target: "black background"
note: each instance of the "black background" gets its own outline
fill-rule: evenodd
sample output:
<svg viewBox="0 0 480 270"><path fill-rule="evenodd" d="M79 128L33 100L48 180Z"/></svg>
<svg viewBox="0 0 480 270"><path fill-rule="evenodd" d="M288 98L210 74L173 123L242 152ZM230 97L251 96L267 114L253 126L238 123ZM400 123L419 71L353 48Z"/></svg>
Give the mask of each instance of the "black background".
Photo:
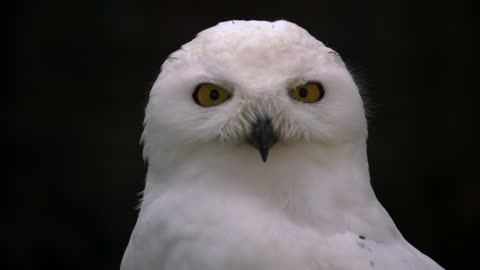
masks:
<svg viewBox="0 0 480 270"><path fill-rule="evenodd" d="M472 220L474 205L477 201L478 156L473 155L474 132L478 123L474 116L477 73L478 67L473 65L473 6L461 1L335 1L207 2L159 1L87 1L20 1L8 8L7 55L8 85L6 131L2 135L7 153L7 210L3 220L9 267L17 269L117 269L136 219L138 194L143 188L146 169L142 159L139 141L142 129L143 113L149 90L168 54L193 38L196 33L221 21L235 19L289 20L298 24L341 54L362 86L369 108L369 158L373 187L379 199L389 212L407 240L448 269L466 269L474 253L467 247L473 236Z"/></svg>

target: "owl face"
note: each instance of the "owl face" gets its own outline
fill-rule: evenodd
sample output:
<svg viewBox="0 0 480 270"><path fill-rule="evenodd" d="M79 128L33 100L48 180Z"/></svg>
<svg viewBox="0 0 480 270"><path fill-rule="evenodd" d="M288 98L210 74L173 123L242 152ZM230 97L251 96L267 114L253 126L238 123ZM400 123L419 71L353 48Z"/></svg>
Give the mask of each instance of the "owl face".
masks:
<svg viewBox="0 0 480 270"><path fill-rule="evenodd" d="M297 25L285 21L269 22L245 21L232 21L219 24L202 32L193 40L171 55L163 65L162 70L151 92L146 114L144 138L147 147L155 143L193 145L215 142L238 144L249 144L258 150L265 162L269 148L277 144L294 144L298 142L309 142L333 145L351 143L366 139L367 131L363 105L356 85L338 54L321 43Z"/></svg>

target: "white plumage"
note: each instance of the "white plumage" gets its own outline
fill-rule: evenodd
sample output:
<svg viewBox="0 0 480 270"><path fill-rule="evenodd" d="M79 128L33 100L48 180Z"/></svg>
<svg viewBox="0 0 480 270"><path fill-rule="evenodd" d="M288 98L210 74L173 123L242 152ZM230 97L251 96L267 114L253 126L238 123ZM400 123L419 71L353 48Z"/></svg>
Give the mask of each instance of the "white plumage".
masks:
<svg viewBox="0 0 480 270"><path fill-rule="evenodd" d="M433 270L442 268L413 247L404 239L387 213L377 200L371 188L366 150L367 128L363 105L358 89L338 54L314 38L303 29L287 21L266 22L260 21L228 21L203 31L193 40L171 55L163 65L162 70L151 92L146 113L144 135L144 154L149 164L145 190L138 219L122 261L121 270L155 269L160 270L337 270L369 269L392 270ZM200 106L192 96L200 83L212 83L226 90L231 96L220 105L208 107ZM289 91L307 82L315 82L323 86L324 96L318 102L306 103L293 99ZM272 136L276 137L265 147L252 144L252 136L263 142ZM258 135L254 130L261 119L268 119L268 123L261 127ZM257 150L267 152L269 160L263 162ZM210 93L209 99L218 99L217 93ZM266 128L275 134L266 136Z"/></svg>

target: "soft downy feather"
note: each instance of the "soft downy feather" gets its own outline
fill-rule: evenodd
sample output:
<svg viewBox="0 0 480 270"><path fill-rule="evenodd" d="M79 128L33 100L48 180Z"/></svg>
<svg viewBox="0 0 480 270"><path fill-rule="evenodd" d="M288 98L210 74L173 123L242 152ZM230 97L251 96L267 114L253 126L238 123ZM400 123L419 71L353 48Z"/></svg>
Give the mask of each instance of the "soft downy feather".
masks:
<svg viewBox="0 0 480 270"><path fill-rule="evenodd" d="M367 126L363 104L356 85L339 56L303 29L290 22L228 21L203 31L165 62L151 93L146 113L144 135L144 154L149 164L144 195L138 219L123 259L121 269L202 270L230 269L287 270L299 269L322 270L379 269L402 270L434 270L442 268L413 247L404 239L387 213L377 200L371 187L366 149ZM279 140L270 150L267 163L262 162L256 150L247 141L254 121L267 116L270 120ZM197 85L206 82L217 84L230 91L231 98L218 107L200 107L192 99L192 93ZM325 89L325 95L317 104L305 104L291 99L287 90L310 81L319 82Z"/></svg>

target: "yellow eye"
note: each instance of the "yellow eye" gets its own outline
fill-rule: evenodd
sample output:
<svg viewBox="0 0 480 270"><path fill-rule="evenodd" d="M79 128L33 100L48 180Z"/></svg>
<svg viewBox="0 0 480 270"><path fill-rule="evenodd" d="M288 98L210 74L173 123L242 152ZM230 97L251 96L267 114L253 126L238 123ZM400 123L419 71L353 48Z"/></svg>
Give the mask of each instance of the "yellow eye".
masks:
<svg viewBox="0 0 480 270"><path fill-rule="evenodd" d="M195 102L199 105L205 107L209 107L218 105L224 102L231 96L229 92L223 88L217 85L210 83L203 83L198 85L192 95Z"/></svg>
<svg viewBox="0 0 480 270"><path fill-rule="evenodd" d="M322 85L318 83L312 82L308 82L308 83L298 86L293 89L289 91L289 95L294 99L305 103L311 103L318 102L324 95L324 90Z"/></svg>

